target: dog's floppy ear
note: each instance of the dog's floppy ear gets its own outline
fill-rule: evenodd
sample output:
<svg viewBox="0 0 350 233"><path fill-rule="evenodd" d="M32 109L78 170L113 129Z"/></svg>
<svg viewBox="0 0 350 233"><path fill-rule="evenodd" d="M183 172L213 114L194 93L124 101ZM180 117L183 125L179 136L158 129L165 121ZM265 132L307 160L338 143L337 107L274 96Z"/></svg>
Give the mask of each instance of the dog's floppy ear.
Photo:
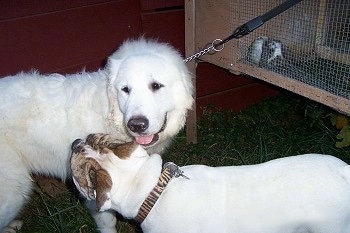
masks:
<svg viewBox="0 0 350 233"><path fill-rule="evenodd" d="M79 169L80 167L81 171L78 175L75 171L73 178L73 180L77 188L84 197L90 200L96 199L96 211L106 210L111 208L110 192L112 185L112 180L110 176L107 171L102 168L97 162L97 161L91 158L86 158L86 164L79 164Z"/></svg>
<svg viewBox="0 0 350 233"><path fill-rule="evenodd" d="M113 83L115 81L120 65L122 61L122 59L117 59L113 58L113 54L110 58L109 56L105 69L107 72L108 77L111 83Z"/></svg>
<svg viewBox="0 0 350 233"><path fill-rule="evenodd" d="M75 185L81 194L86 198L90 200L96 200L96 209L97 211L109 209L111 207L110 192L112 188L112 179L108 172L101 167L95 159L83 157L83 161L77 161L81 163L72 163L73 166L76 166L72 169L73 175L73 180Z"/></svg>
<svg viewBox="0 0 350 233"><path fill-rule="evenodd" d="M186 80L179 80L175 82L172 88L172 91L176 106L180 106L185 108L187 109L191 109L192 105L194 100L192 94L192 84L184 83L188 81ZM181 93L183 94L178 94Z"/></svg>
<svg viewBox="0 0 350 233"><path fill-rule="evenodd" d="M97 211L101 211L106 210L111 208L111 203L110 192L112 185L112 181L110 176L106 170L102 169L101 169L92 174L92 173L90 174L94 176L93 178L95 183L96 197L96 207Z"/></svg>
<svg viewBox="0 0 350 233"><path fill-rule="evenodd" d="M72 149L71 166L74 184L75 184L77 188L84 197L90 200L96 199L96 207L98 211L103 210L109 209L111 207L110 192L112 185L112 179L108 173L94 157L86 157L89 156L98 156L98 152L84 141L80 139L78 139L73 142L71 147Z"/></svg>

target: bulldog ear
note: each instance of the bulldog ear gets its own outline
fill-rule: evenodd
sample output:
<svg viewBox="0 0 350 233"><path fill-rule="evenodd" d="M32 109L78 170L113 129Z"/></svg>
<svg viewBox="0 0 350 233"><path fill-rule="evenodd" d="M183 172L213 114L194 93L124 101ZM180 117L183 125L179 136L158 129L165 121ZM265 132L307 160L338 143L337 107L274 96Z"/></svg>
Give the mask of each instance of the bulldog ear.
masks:
<svg viewBox="0 0 350 233"><path fill-rule="evenodd" d="M111 56L110 58L109 56L107 63L105 67L105 69L107 72L108 77L110 80L112 84L116 78L120 65L122 61L121 59L116 59Z"/></svg>
<svg viewBox="0 0 350 233"><path fill-rule="evenodd" d="M96 207L97 211L103 211L111 208L111 202L110 191L112 187L112 180L110 176L106 170L102 169L96 171L94 179L95 179L96 200Z"/></svg>

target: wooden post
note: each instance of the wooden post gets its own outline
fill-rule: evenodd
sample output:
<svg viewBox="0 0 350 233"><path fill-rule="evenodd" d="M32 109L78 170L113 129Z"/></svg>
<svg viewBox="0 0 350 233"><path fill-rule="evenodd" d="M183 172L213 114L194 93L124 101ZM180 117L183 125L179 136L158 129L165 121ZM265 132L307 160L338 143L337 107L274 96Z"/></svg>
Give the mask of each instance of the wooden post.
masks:
<svg viewBox="0 0 350 233"><path fill-rule="evenodd" d="M195 52L195 0L185 0L185 56L187 57L193 55ZM197 129L196 100L196 63L194 60L187 63L188 69L193 75L193 86L194 90L193 95L195 101L194 101L192 109L188 113L186 124L186 131L187 143L197 143Z"/></svg>

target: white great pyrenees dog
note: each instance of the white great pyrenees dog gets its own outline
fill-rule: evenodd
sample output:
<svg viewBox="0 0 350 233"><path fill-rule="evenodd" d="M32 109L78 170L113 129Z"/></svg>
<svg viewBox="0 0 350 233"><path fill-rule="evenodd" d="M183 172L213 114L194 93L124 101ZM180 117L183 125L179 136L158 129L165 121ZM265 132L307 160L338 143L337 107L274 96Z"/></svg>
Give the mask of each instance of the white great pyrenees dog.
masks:
<svg viewBox="0 0 350 233"><path fill-rule="evenodd" d="M187 110L191 108L193 102L191 76L180 54L170 46L166 44L140 38L141 39L125 41L118 50L109 57L105 69L90 73L85 72L64 76L58 74L42 75L35 72L29 73L22 73L12 76L4 77L0 79L0 220L0 232L11 232L10 223L17 228L21 221L13 221L24 204L29 197L32 187L31 173L43 174L64 179L71 175L69 167L70 161L70 144L77 138L83 138L93 132L103 132L118 136L121 141L135 140L151 153L161 153L185 124ZM116 219L113 213L99 213L92 211L94 217L101 232L116 232L115 225Z"/></svg>

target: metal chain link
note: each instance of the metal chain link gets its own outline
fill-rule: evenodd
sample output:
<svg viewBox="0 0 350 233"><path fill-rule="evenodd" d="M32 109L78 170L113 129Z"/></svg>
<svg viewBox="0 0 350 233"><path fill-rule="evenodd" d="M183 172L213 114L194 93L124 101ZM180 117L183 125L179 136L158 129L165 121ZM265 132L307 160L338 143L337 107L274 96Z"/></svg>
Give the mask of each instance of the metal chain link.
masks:
<svg viewBox="0 0 350 233"><path fill-rule="evenodd" d="M220 43L223 41L220 39L215 39L211 44L210 46L190 56L183 60L186 64L187 63L204 55L208 53L213 51L217 52L221 51L224 47L224 44ZM223 46L222 47L218 49L219 48L215 48L219 45Z"/></svg>
<svg viewBox="0 0 350 233"><path fill-rule="evenodd" d="M202 56L214 50L216 52L220 51L224 48L224 44L230 40L235 38L239 38L244 36L248 34L264 24L267 21L275 17L296 4L302 1L303 0L287 0L263 15L255 18L242 25L235 30L233 34L232 34L228 37L222 40L223 39L215 39L210 46L183 60L186 63ZM218 46L223 46L219 49L217 49Z"/></svg>

